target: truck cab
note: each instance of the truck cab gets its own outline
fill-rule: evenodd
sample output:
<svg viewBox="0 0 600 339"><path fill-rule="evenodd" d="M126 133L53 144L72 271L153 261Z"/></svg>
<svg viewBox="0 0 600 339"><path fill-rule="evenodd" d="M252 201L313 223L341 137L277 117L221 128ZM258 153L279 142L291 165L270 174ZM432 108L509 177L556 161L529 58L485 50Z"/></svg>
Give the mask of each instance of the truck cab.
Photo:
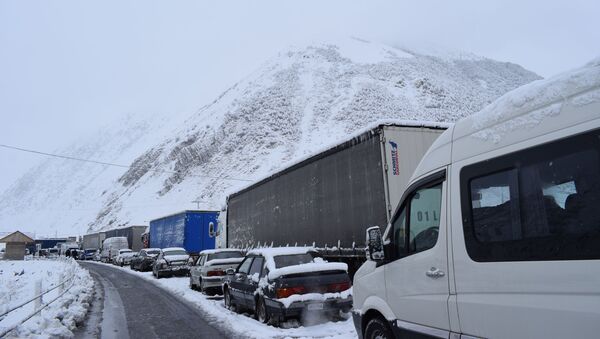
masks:
<svg viewBox="0 0 600 339"><path fill-rule="evenodd" d="M415 171L385 232L377 226L367 229L368 260L354 276L354 323L360 338L589 338L598 336L600 316L600 218L596 211L600 206L600 59L579 69L524 86L503 96L480 112L458 122L435 141Z"/></svg>

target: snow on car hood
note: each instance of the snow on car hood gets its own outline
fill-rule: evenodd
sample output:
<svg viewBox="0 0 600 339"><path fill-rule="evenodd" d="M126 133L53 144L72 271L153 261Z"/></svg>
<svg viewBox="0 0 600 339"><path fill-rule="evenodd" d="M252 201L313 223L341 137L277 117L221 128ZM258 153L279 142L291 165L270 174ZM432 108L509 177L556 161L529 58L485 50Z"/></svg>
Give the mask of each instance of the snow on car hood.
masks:
<svg viewBox="0 0 600 339"><path fill-rule="evenodd" d="M327 271L333 271L337 270L347 272L348 268L347 264L343 263L333 263L321 262L317 263L313 262L314 263L308 263L290 266L280 268L273 270L269 272L268 277L271 280L275 279L281 276L286 275L302 273L318 272Z"/></svg>
<svg viewBox="0 0 600 339"><path fill-rule="evenodd" d="M189 259L189 255L165 255L163 258L168 261L170 262L175 261L184 261Z"/></svg>
<svg viewBox="0 0 600 339"><path fill-rule="evenodd" d="M205 266L211 266L220 265L233 264L240 263L244 258L245 257L241 257L239 258L235 258L219 259L215 259L207 261L204 265Z"/></svg>

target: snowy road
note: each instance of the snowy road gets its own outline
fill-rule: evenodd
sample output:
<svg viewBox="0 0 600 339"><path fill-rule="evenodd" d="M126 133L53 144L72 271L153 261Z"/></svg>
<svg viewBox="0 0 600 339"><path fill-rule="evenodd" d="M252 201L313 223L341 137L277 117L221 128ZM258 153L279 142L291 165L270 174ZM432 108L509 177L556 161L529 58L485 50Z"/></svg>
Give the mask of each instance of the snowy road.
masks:
<svg viewBox="0 0 600 339"><path fill-rule="evenodd" d="M102 313L101 333L103 338L159 338L224 338L225 334L213 327L204 319L204 315L196 308L165 290L137 276L126 273L116 267L91 263L80 262L81 266L89 270L91 274L104 292L104 305Z"/></svg>

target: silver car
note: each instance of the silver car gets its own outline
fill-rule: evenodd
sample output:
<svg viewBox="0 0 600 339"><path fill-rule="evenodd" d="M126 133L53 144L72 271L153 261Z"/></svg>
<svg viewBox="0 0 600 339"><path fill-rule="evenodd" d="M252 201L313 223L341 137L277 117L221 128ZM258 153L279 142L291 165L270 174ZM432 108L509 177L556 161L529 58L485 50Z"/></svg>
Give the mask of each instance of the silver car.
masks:
<svg viewBox="0 0 600 339"><path fill-rule="evenodd" d="M217 249L213 250L207 250L200 252L199 257L195 265L190 268L190 288L194 289L198 289L204 293L209 294L218 294L222 293L222 283L227 269L231 268L235 269L244 258L244 253L238 249Z"/></svg>

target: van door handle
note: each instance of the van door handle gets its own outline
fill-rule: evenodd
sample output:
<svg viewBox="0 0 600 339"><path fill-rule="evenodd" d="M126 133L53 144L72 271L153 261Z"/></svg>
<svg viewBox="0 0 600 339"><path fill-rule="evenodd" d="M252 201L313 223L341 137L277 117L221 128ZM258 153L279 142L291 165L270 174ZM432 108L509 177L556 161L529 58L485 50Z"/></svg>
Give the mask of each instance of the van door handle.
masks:
<svg viewBox="0 0 600 339"><path fill-rule="evenodd" d="M435 267L431 267L426 273L427 276L431 278L439 278L445 276L445 272Z"/></svg>

